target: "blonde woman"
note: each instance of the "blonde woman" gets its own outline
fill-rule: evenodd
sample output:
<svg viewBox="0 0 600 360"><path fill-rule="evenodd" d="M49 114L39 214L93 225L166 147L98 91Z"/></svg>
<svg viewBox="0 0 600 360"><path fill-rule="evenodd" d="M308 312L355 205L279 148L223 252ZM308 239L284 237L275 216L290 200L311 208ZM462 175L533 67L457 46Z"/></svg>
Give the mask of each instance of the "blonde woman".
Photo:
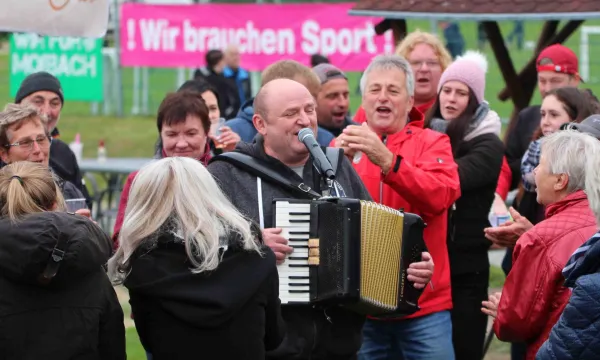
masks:
<svg viewBox="0 0 600 360"><path fill-rule="evenodd" d="M132 185L119 238L120 247L109 263L109 273L117 283L123 283L129 290L133 315L142 344L155 360L189 359L199 355L202 359L264 359L266 351L277 347L283 340L283 321L280 314L279 285L274 253L262 244L258 227L251 229L251 225L229 202L205 167L196 160L185 157L170 157L148 164L137 175Z"/></svg>
<svg viewBox="0 0 600 360"><path fill-rule="evenodd" d="M126 359L123 313L113 288L103 268L111 254L111 239L86 217L63 212L63 198L53 178L47 165L30 162L15 162L0 169L0 317L0 358L4 360L41 359L92 359L113 360Z"/></svg>

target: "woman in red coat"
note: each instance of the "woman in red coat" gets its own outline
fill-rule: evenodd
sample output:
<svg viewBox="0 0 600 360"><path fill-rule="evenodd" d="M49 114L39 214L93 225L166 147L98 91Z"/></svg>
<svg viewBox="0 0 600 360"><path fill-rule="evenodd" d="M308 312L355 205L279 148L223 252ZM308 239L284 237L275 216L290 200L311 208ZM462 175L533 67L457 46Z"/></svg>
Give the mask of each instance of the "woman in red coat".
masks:
<svg viewBox="0 0 600 360"><path fill-rule="evenodd" d="M548 337L553 326L560 316L570 297L570 290L562 286L563 282L562 270L573 252L597 231L597 226L585 192L586 166L586 158L584 154L600 153L600 143L590 135L569 131L561 131L544 138L542 143L540 163L534 172L538 202L546 207L545 220L539 223L520 237L514 249L512 269L507 278L502 293L493 294L488 301L484 302L484 312L496 318L494 324L495 335L502 341L521 342L527 343L527 360L533 360L539 348Z"/></svg>

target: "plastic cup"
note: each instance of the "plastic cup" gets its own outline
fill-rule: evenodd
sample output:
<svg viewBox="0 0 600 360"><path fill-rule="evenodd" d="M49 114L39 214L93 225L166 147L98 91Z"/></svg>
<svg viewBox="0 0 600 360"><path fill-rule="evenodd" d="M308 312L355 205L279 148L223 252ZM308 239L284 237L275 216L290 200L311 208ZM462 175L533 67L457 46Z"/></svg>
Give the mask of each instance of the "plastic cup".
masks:
<svg viewBox="0 0 600 360"><path fill-rule="evenodd" d="M511 220L511 218L510 214L500 214L490 213L488 217L488 219L490 223L493 227L497 227L501 225L510 220Z"/></svg>
<svg viewBox="0 0 600 360"><path fill-rule="evenodd" d="M87 209L87 205L86 200L85 198L81 198L79 199L71 199L65 200L66 208L67 208L67 212L73 213L79 210L83 209Z"/></svg>
<svg viewBox="0 0 600 360"><path fill-rule="evenodd" d="M210 133L215 137L217 137L221 135L221 130L222 128L225 124L225 119L221 117L218 121L212 124L211 125ZM215 144L215 148L219 149L224 147L225 146L221 143L215 140L213 140Z"/></svg>

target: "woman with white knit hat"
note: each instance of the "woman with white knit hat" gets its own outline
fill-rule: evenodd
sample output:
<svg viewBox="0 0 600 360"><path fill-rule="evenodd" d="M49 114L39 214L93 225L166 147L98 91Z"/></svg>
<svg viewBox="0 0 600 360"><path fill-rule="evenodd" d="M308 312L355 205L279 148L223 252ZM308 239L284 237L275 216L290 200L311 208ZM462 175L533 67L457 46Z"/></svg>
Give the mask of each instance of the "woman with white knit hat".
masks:
<svg viewBox="0 0 600 360"><path fill-rule="evenodd" d="M491 244L485 237L483 229L489 226L488 214L493 201L504 154L504 146L499 137L501 129L501 122L497 113L491 110L484 98L487 62L484 56L477 52L467 51L464 56L457 58L442 74L438 88L438 97L425 119L425 127L445 133L449 136L455 160L458 165L461 188L461 195L449 216L448 229L448 249L450 262L453 308L452 312L453 342L457 360L478 360L482 359L487 322L487 317L481 313L481 303L488 298L489 272L488 250Z"/></svg>

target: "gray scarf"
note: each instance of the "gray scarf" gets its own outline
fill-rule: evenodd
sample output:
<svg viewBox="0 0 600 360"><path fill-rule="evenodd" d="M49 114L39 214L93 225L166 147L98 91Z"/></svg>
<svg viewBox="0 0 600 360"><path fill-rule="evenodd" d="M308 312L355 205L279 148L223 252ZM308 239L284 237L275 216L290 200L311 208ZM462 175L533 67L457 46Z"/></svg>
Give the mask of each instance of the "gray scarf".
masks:
<svg viewBox="0 0 600 360"><path fill-rule="evenodd" d="M490 110L489 104L484 100L479 106L476 111L468 128L464 135L465 137L476 129L487 115ZM442 133L446 133L449 122L447 120L440 118L433 118L430 123L430 127L431 129Z"/></svg>

